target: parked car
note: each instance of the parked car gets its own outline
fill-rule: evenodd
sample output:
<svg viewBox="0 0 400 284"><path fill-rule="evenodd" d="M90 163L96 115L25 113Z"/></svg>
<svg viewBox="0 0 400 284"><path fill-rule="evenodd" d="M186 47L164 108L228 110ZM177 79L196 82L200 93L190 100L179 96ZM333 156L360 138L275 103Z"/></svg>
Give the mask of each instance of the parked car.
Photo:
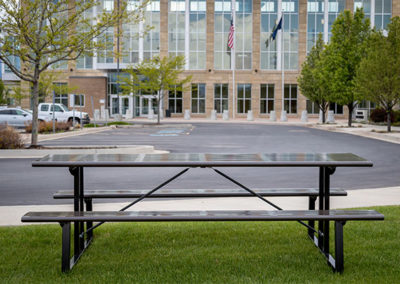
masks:
<svg viewBox="0 0 400 284"><path fill-rule="evenodd" d="M51 121L54 113L55 120L61 122L68 122L72 123L73 118L76 118L74 119L76 123L81 123L80 119L82 116L82 124L86 124L90 123L90 119L88 113L84 112L76 111L74 112L69 110L65 105L57 103L53 105L52 103L40 103L39 106L39 115L42 115L50 118Z"/></svg>
<svg viewBox="0 0 400 284"><path fill-rule="evenodd" d="M5 107L7 108L0 108L0 124L6 124L15 127L24 127L32 122L32 115L31 111L18 108L11 108ZM44 121L50 121L51 119L47 116L43 115L39 115L38 118L39 122Z"/></svg>

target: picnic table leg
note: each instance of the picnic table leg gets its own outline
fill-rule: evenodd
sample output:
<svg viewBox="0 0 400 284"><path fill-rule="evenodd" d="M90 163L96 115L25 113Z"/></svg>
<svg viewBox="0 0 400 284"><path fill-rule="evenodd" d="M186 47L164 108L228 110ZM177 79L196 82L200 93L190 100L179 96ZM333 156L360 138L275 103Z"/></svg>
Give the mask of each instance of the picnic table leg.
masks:
<svg viewBox="0 0 400 284"><path fill-rule="evenodd" d="M335 271L342 273L344 269L344 262L343 243L343 226L344 226L346 222L344 221L336 221L335 224Z"/></svg>
<svg viewBox="0 0 400 284"><path fill-rule="evenodd" d="M80 212L84 212L84 180L83 167L79 167L79 210ZM80 253L84 250L85 246L85 241L84 237L80 237L79 242ZM84 222L80 222L79 229L79 235L83 232L85 231L84 226Z"/></svg>
<svg viewBox="0 0 400 284"><path fill-rule="evenodd" d="M315 206L316 198L315 196L310 196L309 199L309 210L315 210ZM310 229L308 229L308 234L312 241L314 241L314 231ZM311 220L313 221L309 221L308 223L311 228L315 228L315 221Z"/></svg>
<svg viewBox="0 0 400 284"><path fill-rule="evenodd" d="M325 167L324 182L324 210L329 210L330 208L330 176L329 169ZM324 242L323 247L325 253L328 257L330 248L329 249L330 229L330 225L329 221L324 221L324 225L323 229L324 235Z"/></svg>
<svg viewBox="0 0 400 284"><path fill-rule="evenodd" d="M85 198L86 210L87 211L89 212L93 210L92 199L93 198ZM90 241L93 237L93 231L89 231L87 235L87 241L90 242ZM93 222L87 222L87 229L91 228L93 226Z"/></svg>
<svg viewBox="0 0 400 284"><path fill-rule="evenodd" d="M73 175L74 179L74 212L81 212L84 210L83 207L83 167L70 167L69 171ZM74 261L76 262L84 248L84 240L80 238L80 234L83 230L83 222L74 222Z"/></svg>
<svg viewBox="0 0 400 284"><path fill-rule="evenodd" d="M79 169L76 167L71 167L69 170L72 175L73 175L74 179L74 212L79 212ZM77 261L79 257L80 252L79 243L79 224L78 222L74 222L74 261Z"/></svg>
<svg viewBox="0 0 400 284"><path fill-rule="evenodd" d="M325 172L325 168L320 166L319 171L319 210L324 210L324 188ZM324 222L322 221L318 221L318 246L321 251L325 251L323 249L324 238L323 234L324 230Z"/></svg>
<svg viewBox="0 0 400 284"><path fill-rule="evenodd" d="M62 272L68 272L70 269L70 226L70 222L62 222L60 224L62 228L62 262L61 264Z"/></svg>

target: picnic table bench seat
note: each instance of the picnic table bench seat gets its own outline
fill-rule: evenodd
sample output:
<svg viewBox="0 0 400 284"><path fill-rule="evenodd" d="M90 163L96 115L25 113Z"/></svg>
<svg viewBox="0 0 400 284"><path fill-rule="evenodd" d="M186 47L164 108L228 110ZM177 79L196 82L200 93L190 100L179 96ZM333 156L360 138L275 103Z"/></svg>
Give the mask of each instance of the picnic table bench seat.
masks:
<svg viewBox="0 0 400 284"><path fill-rule="evenodd" d="M51 222L58 222L62 227L62 271L65 272L70 270L75 262L70 260L71 236L71 222L129 222L196 221L300 221L335 221L335 258L329 255L328 262L336 272L342 272L344 268L343 259L343 226L348 221L375 220L383 220L385 216L373 210L282 210L278 211L256 210L213 210L211 211L115 211L75 212L71 211L65 212L29 212L22 217L21 222L38 222L42 223ZM318 246L318 239L314 236L313 242Z"/></svg>
<svg viewBox="0 0 400 284"><path fill-rule="evenodd" d="M254 196L242 189L161 189L146 198L179 198L202 197L249 197ZM262 189L252 189L262 196L270 197L279 196L310 196L317 197L319 193L319 188L264 188ZM85 190L84 194L84 198L138 198L150 191L145 189L141 190ZM70 199L74 198L74 190L62 190L57 192L53 196L54 199ZM347 196L347 192L341 188L330 188L330 196Z"/></svg>

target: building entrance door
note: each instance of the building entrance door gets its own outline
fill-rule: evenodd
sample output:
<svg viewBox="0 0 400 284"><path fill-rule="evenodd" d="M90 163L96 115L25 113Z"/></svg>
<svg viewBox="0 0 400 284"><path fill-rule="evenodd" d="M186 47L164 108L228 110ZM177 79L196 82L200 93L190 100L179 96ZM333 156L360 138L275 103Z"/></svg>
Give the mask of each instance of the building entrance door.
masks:
<svg viewBox="0 0 400 284"><path fill-rule="evenodd" d="M144 95L140 96L135 96L135 107L134 105L135 111L135 116L138 117L148 117L150 113L151 108L152 109L154 114L158 114L158 111L156 98L153 97L155 96L147 96Z"/></svg>

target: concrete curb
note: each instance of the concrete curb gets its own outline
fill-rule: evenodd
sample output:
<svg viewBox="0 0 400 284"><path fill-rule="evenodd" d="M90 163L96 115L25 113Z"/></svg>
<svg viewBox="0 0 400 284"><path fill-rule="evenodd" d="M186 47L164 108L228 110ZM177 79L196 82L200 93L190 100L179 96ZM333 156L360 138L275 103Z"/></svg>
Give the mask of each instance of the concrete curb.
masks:
<svg viewBox="0 0 400 284"><path fill-rule="evenodd" d="M258 198L252 197L245 198L207 198L146 200L129 209L133 211L150 211L155 210L159 211L196 210L274 210ZM382 206L393 205L400 205L400 187L352 190L348 190L348 197L331 197L331 208L336 209L360 207ZM7 226L28 225L25 223L20 223L21 217L29 211L72 211L73 207L72 203L64 205L37 205L15 206L0 206L0 226ZM304 210L308 209L308 198L304 197L276 197L267 199L288 210ZM101 211L116 211L129 203L99 203L95 201L94 206L94 210Z"/></svg>
<svg viewBox="0 0 400 284"><path fill-rule="evenodd" d="M55 147L48 147L45 149L29 149L7 150L0 150L0 159L3 158L11 159L12 158L40 158L52 154L74 154L78 155L91 154L157 154L168 153L168 151L156 150L155 151L154 146L142 145L123 145L121 146L102 146L82 147L78 146L70 147L63 147L59 146Z"/></svg>
<svg viewBox="0 0 400 284"><path fill-rule="evenodd" d="M84 128L81 130L77 130L59 133L53 134L39 134L38 137L38 142L53 140L63 138L76 136L89 134L94 133L96 133L108 130L113 128L110 125L109 127L89 128ZM20 134L24 143L25 143L29 144L31 140L31 134L26 134L22 133L24 134Z"/></svg>

